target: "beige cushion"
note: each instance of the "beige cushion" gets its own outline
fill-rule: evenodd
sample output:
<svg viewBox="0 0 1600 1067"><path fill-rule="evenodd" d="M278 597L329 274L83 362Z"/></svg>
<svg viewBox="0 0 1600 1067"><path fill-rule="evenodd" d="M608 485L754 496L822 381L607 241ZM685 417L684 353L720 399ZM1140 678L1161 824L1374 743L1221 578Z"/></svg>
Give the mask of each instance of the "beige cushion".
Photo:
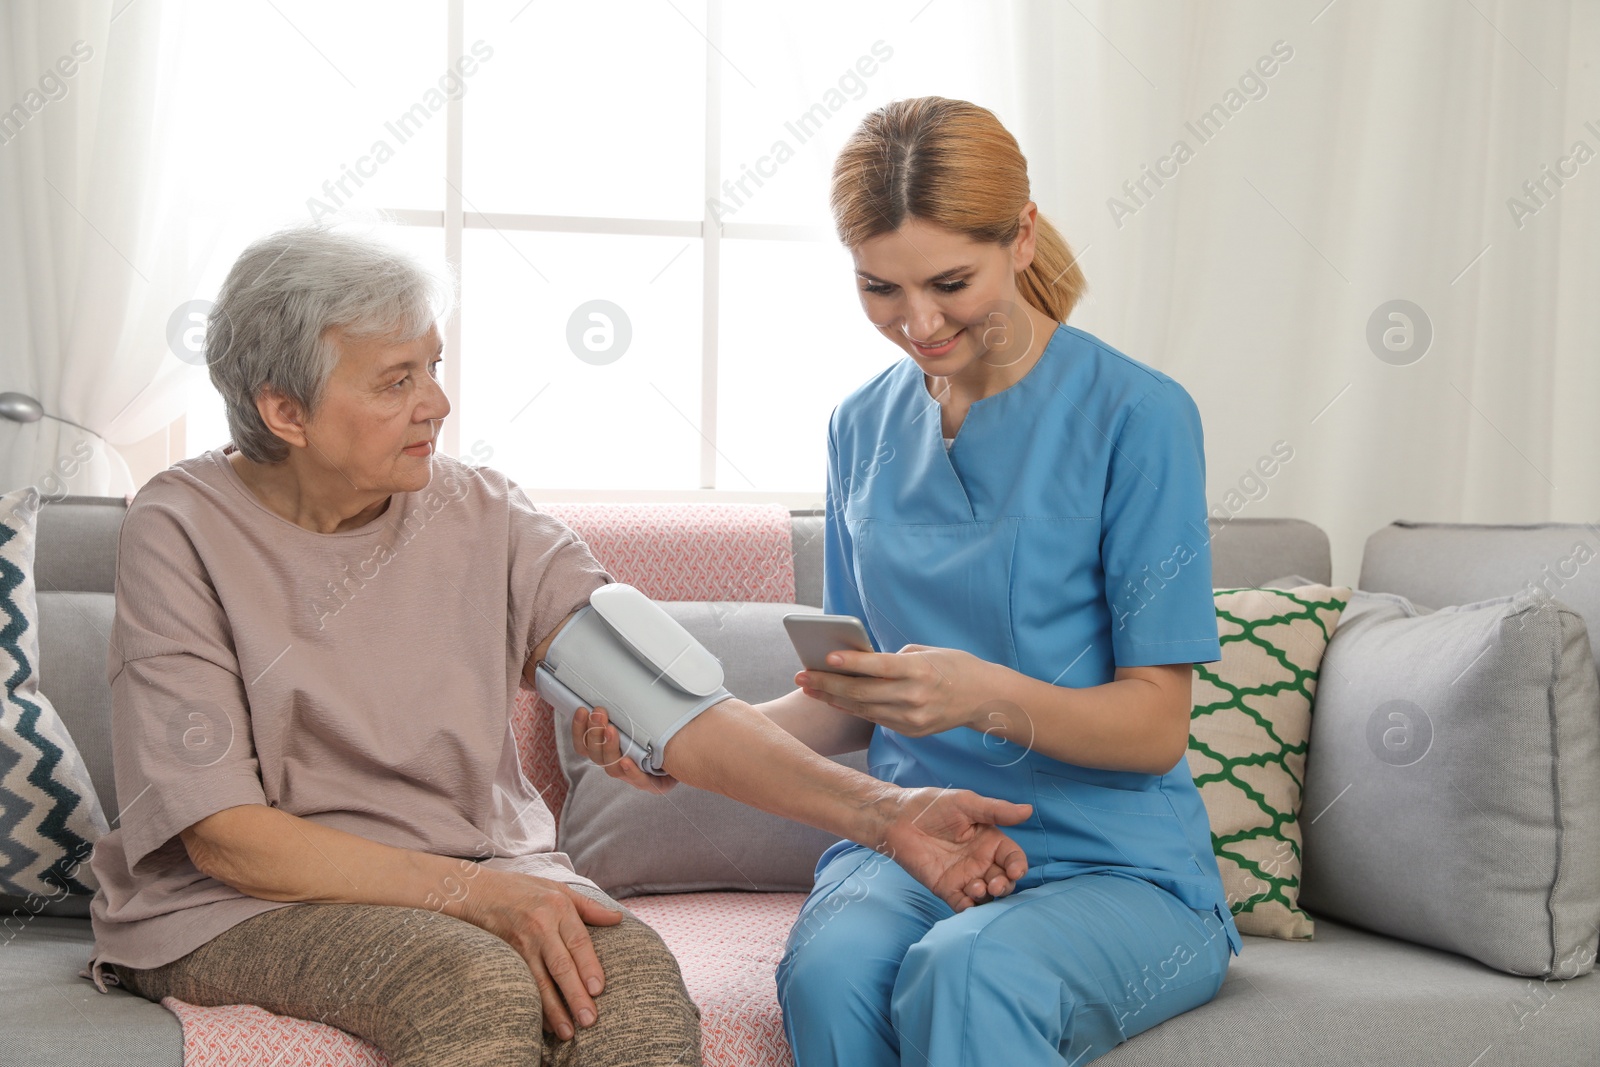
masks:
<svg viewBox="0 0 1600 1067"><path fill-rule="evenodd" d="M1301 859L1300 813L1313 700L1324 651L1350 595L1349 588L1307 583L1288 589L1214 590L1222 660L1195 666L1188 760L1211 823L1213 846L1235 922L1241 933L1300 940L1313 938L1314 923L1298 906Z"/></svg>

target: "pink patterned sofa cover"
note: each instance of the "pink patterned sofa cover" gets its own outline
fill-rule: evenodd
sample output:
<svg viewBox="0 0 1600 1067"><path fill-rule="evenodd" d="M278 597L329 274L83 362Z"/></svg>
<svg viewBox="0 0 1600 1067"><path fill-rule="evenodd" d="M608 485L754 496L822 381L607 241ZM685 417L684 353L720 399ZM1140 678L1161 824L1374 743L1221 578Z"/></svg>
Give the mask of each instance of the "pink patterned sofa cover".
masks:
<svg viewBox="0 0 1600 1067"><path fill-rule="evenodd" d="M795 600L790 513L780 505L556 504L543 506L574 528L616 580L634 585L657 600L755 601L789 603ZM804 893L709 892L631 898L625 905L659 932L680 962L686 986L702 1012L702 1053L706 1067L789 1067L792 1063L776 999L774 970ZM183 1024L185 1067L366 1067L390 1062L370 1044L325 1024L275 1015L250 1004L204 1008L169 997L162 1002ZM550 706L526 688L516 698L512 719L524 772L558 818L568 789L558 763Z"/></svg>

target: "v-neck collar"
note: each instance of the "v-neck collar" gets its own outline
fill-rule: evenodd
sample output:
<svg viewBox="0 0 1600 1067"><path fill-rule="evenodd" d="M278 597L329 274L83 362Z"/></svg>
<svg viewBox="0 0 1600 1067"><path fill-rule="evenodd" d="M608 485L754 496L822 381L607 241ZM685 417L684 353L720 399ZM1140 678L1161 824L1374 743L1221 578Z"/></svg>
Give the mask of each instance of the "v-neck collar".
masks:
<svg viewBox="0 0 1600 1067"><path fill-rule="evenodd" d="M1034 364L1023 376L1003 389L974 401L969 404L961 426L957 430L952 445L952 449L958 445L963 431L974 411L996 399L1022 387L1032 379L1045 377L1040 372L1040 367L1050 355L1064 329L1064 325L1058 323ZM911 365L918 392L925 400L925 407L943 408L938 400L929 390L925 375L908 356L906 362ZM943 446L942 421L939 430L939 444Z"/></svg>
<svg viewBox="0 0 1600 1067"><path fill-rule="evenodd" d="M942 431L942 405L929 391L925 373L907 356L912 384L924 402L921 410L913 416L913 420L930 422L932 438L933 448L939 455L934 464L941 464L964 504L969 519L977 521L970 494L957 466L953 453L959 447L975 412L992 401L1021 389L1025 392L1033 387L1034 380L1042 380L1047 376L1040 369L1052 353L1065 328L1059 323L1033 365L1022 377L1005 388L971 403L950 445L946 447Z"/></svg>

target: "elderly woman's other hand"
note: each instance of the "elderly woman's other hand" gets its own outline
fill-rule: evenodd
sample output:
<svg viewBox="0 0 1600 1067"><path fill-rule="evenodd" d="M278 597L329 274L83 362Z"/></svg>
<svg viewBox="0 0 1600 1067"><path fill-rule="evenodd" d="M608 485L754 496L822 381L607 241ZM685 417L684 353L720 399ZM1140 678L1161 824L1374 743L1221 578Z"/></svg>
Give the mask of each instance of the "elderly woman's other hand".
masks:
<svg viewBox="0 0 1600 1067"><path fill-rule="evenodd" d="M524 958L541 994L544 1027L566 1040L574 1034L574 1025L589 1027L598 1016L594 1000L607 982L586 927L620 924L624 916L565 884L458 858L388 846L265 805L243 804L217 811L180 832L181 839L198 871L245 894L269 900L361 903L427 908L473 924L506 941Z"/></svg>
<svg viewBox="0 0 1600 1067"><path fill-rule="evenodd" d="M461 917L507 942L525 959L541 993L544 1027L566 1041L575 1034L574 1026L591 1027L599 1015L594 999L604 990L605 977L586 926L610 926L620 923L622 915L562 883L509 871L481 868L462 906Z"/></svg>

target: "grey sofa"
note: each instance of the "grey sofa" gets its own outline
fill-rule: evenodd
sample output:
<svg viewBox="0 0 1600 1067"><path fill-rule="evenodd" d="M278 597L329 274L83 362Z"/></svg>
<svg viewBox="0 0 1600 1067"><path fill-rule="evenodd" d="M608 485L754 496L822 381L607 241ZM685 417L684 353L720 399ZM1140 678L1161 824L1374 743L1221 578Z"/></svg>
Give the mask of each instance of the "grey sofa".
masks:
<svg viewBox="0 0 1600 1067"><path fill-rule="evenodd" d="M1512 977L1464 957L1370 933L1314 914L1317 939L1308 943L1248 937L1216 1000L1135 1037L1097 1061L1112 1067L1185 1064L1435 1064L1457 1067L1530 1064L1552 1067L1600 1064L1600 978L1592 974L1563 982ZM0 1063L8 1067L182 1064L180 1025L165 1009L117 989L103 996L79 976L93 942L85 911L53 906L50 914L8 915L0 941ZM60 711L90 768L109 818L119 811L113 778L105 665L111 618L116 538L124 510L122 500L70 498L47 504L41 513L37 568L40 601L42 689ZM1368 539L1359 587L1402 594L1431 607L1514 593L1570 549L1574 535L1593 540L1593 526L1484 527L1395 524ZM1213 526L1214 586L1255 586L1293 573L1326 583L1331 577L1329 541L1317 526L1293 519L1237 519ZM795 513L794 538L798 601L821 604L820 518L814 513ZM1556 595L1586 615L1593 631L1600 632L1600 577L1591 572L1563 582Z"/></svg>

